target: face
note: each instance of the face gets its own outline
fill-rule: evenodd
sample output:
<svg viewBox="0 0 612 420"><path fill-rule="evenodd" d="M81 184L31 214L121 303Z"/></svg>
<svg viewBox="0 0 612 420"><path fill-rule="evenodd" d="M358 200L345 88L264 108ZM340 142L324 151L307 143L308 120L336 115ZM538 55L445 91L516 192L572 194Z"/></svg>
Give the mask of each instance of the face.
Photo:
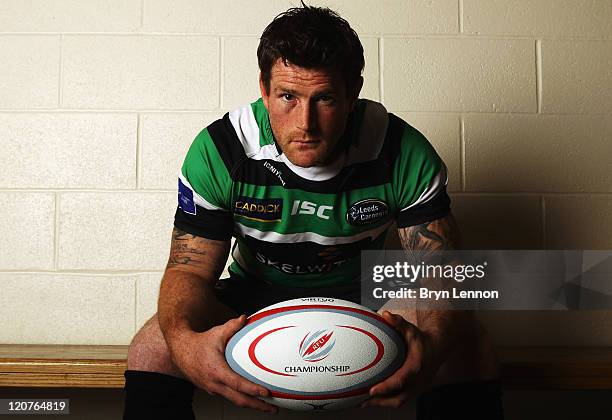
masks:
<svg viewBox="0 0 612 420"><path fill-rule="evenodd" d="M345 129L348 116L354 105L361 87L361 81L356 91L347 93L345 82L339 70L316 69L306 69L278 59L271 69L270 88L268 93L260 77L260 87L263 101L269 115L270 124L277 143L285 155L293 164L303 167L319 166L330 163L339 153L338 143Z"/></svg>

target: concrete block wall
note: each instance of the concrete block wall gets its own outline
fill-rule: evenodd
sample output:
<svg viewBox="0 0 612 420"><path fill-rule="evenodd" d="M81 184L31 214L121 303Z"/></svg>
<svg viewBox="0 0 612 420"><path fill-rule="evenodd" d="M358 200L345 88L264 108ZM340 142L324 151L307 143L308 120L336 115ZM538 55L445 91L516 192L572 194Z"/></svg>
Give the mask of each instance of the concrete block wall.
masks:
<svg viewBox="0 0 612 420"><path fill-rule="evenodd" d="M225 112L258 97L256 49L260 32L275 15L298 2L287 0L234 1L169 0L1 0L0 5L0 220L0 298L0 343L128 344L135 331L156 311L157 290L168 253L176 196L176 177L184 154L197 132ZM612 249L612 1L606 0L330 0L317 2L339 11L360 34L366 54L365 83L362 96L378 100L426 134L448 164L455 213L462 227L466 248L579 248ZM490 314L483 317L501 344L612 344L611 313Z"/></svg>

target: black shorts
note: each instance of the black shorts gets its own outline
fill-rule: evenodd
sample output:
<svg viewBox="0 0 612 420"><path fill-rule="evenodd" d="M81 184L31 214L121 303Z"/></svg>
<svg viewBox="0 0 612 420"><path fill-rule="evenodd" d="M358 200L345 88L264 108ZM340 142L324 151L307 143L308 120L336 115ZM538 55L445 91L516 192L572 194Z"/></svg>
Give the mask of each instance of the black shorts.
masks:
<svg viewBox="0 0 612 420"><path fill-rule="evenodd" d="M347 285L317 288L299 288L274 285L250 278L245 279L230 272L230 278L219 279L215 285L215 291L219 301L234 310L238 315L243 314L249 315L267 306L287 300L305 297L327 297L347 300L360 304L360 283L356 282Z"/></svg>
<svg viewBox="0 0 612 420"><path fill-rule="evenodd" d="M459 420L463 419L478 420L503 420L502 386L499 380L483 381L463 382L437 386L417 398L416 404L417 420L443 420L448 419Z"/></svg>

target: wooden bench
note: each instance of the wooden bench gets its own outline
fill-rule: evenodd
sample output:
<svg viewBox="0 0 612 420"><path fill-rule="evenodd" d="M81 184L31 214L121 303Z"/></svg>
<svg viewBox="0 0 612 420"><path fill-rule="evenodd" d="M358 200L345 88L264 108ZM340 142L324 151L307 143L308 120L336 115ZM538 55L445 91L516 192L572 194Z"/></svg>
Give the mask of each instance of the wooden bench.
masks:
<svg viewBox="0 0 612 420"><path fill-rule="evenodd" d="M85 346L63 345L0 345L0 387L56 387L79 388L122 388L124 384L123 372L126 368L127 346ZM502 366L502 379L506 389L612 389L612 347L509 347L499 349Z"/></svg>

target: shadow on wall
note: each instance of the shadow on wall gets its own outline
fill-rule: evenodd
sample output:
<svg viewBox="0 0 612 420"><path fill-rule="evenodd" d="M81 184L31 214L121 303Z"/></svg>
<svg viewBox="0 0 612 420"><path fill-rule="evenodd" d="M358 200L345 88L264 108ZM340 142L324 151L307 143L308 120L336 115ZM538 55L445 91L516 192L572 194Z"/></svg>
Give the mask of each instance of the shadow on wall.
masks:
<svg viewBox="0 0 612 420"><path fill-rule="evenodd" d="M557 231L546 233L550 239L545 242L544 235L542 197L536 194L530 195L513 194L509 195L496 194L482 195L457 193L451 195L453 212L462 233L462 249L543 249L547 247L559 249L612 249L612 236L597 231L597 226L609 217L605 211L611 199L604 197L569 196L569 200L576 200L575 206L588 206L587 215L579 222L571 204L554 211L548 220L554 218L552 225ZM609 326L612 315L611 310L587 311L493 311L479 312L478 316L492 336L496 344L502 346L612 346L612 330ZM389 233L386 244L388 249L401 249L397 229L393 228ZM572 231L578 223L583 227L590 224L595 232L591 235L579 231L578 235ZM552 196L552 200L562 200L562 198Z"/></svg>

